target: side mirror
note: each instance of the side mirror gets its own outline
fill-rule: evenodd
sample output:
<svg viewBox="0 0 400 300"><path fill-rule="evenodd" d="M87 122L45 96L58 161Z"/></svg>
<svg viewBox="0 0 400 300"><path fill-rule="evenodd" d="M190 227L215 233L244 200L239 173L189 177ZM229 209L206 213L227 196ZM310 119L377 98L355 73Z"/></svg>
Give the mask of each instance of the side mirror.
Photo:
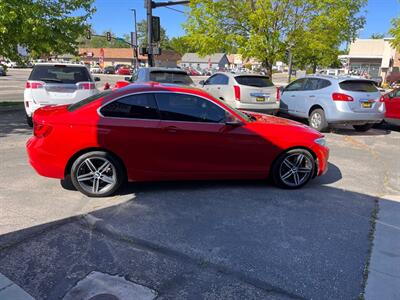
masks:
<svg viewBox="0 0 400 300"><path fill-rule="evenodd" d="M96 77L98 76L94 77L95 82L97 82L101 80L100 77Z"/></svg>
<svg viewBox="0 0 400 300"><path fill-rule="evenodd" d="M243 123L241 121L237 120L228 120L230 121L226 121L225 124L226 126L235 127L239 127L243 125Z"/></svg>
<svg viewBox="0 0 400 300"><path fill-rule="evenodd" d="M130 81L131 77L124 77L125 82L126 81Z"/></svg>
<svg viewBox="0 0 400 300"><path fill-rule="evenodd" d="M203 85L205 85L205 81L203 80L202 79L199 83L199 85L205 86Z"/></svg>

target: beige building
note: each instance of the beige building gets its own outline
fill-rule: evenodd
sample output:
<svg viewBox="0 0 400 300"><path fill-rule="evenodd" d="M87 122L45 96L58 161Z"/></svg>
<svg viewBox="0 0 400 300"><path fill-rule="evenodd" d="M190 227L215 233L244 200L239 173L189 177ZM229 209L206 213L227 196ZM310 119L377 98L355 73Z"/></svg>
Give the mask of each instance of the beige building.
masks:
<svg viewBox="0 0 400 300"><path fill-rule="evenodd" d="M352 74L374 78L381 77L384 82L386 77L392 72L398 71L398 67L400 66L400 56L392 46L389 41L393 38L385 38L383 39L357 39L350 45L349 54L340 56L340 59L344 59L346 63L346 71Z"/></svg>

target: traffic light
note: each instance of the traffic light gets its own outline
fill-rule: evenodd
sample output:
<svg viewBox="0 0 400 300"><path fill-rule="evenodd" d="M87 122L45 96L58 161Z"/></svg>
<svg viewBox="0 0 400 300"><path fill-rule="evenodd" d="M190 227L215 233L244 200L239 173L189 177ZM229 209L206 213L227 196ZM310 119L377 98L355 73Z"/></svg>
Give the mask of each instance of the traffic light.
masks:
<svg viewBox="0 0 400 300"><path fill-rule="evenodd" d="M90 28L87 32L86 37L89 41L91 38L91 31Z"/></svg>
<svg viewBox="0 0 400 300"><path fill-rule="evenodd" d="M152 42L156 42L155 43L160 41L160 17L156 16L152 16Z"/></svg>
<svg viewBox="0 0 400 300"><path fill-rule="evenodd" d="M107 42L108 40L110 42L112 38L111 35L111 33L109 32L107 32L106 35Z"/></svg>

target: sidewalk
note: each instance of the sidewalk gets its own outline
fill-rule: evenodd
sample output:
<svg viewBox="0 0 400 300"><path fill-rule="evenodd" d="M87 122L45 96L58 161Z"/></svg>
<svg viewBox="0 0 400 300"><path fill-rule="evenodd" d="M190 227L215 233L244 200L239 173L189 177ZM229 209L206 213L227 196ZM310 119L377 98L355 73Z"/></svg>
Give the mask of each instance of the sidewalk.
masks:
<svg viewBox="0 0 400 300"><path fill-rule="evenodd" d="M369 273L365 293L365 300L376 300L380 299L391 300L395 300L400 299L400 196L384 196L379 201L380 207L376 224L376 228L369 268Z"/></svg>

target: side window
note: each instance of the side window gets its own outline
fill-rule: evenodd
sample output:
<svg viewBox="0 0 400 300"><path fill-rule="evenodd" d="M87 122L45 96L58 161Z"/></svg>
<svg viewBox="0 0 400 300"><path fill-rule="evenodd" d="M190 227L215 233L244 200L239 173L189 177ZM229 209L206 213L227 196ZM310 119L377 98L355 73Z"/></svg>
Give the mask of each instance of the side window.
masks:
<svg viewBox="0 0 400 300"><path fill-rule="evenodd" d="M100 112L103 116L108 117L133 118L131 119L159 119L159 115L156 103L153 94L134 94L136 95L131 95L118 99L103 107Z"/></svg>
<svg viewBox="0 0 400 300"><path fill-rule="evenodd" d="M206 82L208 85L212 85L217 84L218 79L218 75L214 75L212 76L206 80Z"/></svg>
<svg viewBox="0 0 400 300"><path fill-rule="evenodd" d="M210 101L191 95L171 93L159 93L155 95L158 107L160 111L162 120L180 121L197 122L206 122L219 123L225 121L226 111Z"/></svg>
<svg viewBox="0 0 400 300"><path fill-rule="evenodd" d="M304 90L317 90L319 87L319 79L315 78L308 78L306 81L306 82L304 86Z"/></svg>
<svg viewBox="0 0 400 300"><path fill-rule="evenodd" d="M229 78L226 76L221 74L217 74L212 76L207 80L207 84L212 85L227 85L229 81Z"/></svg>
<svg viewBox="0 0 400 300"><path fill-rule="evenodd" d="M146 81L145 74L145 69L139 69L137 75L137 80L144 81Z"/></svg>
<svg viewBox="0 0 400 300"><path fill-rule="evenodd" d="M305 78L302 78L295 81L288 85L285 89L285 91L299 91L303 89L303 84L304 84L306 80Z"/></svg>
<svg viewBox="0 0 400 300"><path fill-rule="evenodd" d="M322 89L327 87L331 85L331 82L329 80L323 79L318 79L319 83L318 85L318 89Z"/></svg>

